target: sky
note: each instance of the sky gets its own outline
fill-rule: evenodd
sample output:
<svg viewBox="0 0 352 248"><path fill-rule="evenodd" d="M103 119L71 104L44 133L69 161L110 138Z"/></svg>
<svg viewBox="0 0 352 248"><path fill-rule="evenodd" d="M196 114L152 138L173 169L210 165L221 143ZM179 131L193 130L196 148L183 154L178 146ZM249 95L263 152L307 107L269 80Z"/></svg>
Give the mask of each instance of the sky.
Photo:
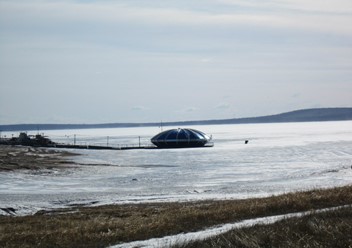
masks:
<svg viewBox="0 0 352 248"><path fill-rule="evenodd" d="M219 119L249 117L280 113L305 108L336 107L352 107L352 0L152 0L98 1L90 0L62 1L48 0L0 0L0 124L35 123L91 123L148 122Z"/></svg>

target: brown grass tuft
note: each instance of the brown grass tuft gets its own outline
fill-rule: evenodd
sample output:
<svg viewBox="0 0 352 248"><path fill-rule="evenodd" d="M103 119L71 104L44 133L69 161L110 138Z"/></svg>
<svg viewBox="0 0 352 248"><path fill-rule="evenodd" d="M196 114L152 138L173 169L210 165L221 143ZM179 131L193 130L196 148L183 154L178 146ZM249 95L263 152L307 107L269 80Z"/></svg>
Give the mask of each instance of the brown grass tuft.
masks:
<svg viewBox="0 0 352 248"><path fill-rule="evenodd" d="M289 248L304 247L308 248L323 247L329 248L332 247L352 247L352 208L345 208L324 213L314 214L298 218L287 219L270 225L257 225L252 227L233 230L225 234L202 241L193 242L177 246L179 248L199 248L222 247L236 247L243 248L266 247L285 247Z"/></svg>
<svg viewBox="0 0 352 248"><path fill-rule="evenodd" d="M124 242L134 241L199 230L216 225L233 222L245 219L330 207L348 204L352 204L352 185L339 188L293 193L265 198L240 200L187 202L188 203L155 203L145 204L115 205L96 207L77 207L67 210L58 210L54 212L40 212L35 215L22 217L0 216L0 247L103 247ZM245 236L248 231L244 233L239 232L235 235L244 236L240 239L248 245L242 247L254 247L258 244L266 244L276 232L263 234L255 230L261 238L253 241L252 236ZM320 226L321 220L312 219L306 231L314 232L314 226ZM218 236L219 240L225 240ZM344 219L341 216L337 218Z"/></svg>

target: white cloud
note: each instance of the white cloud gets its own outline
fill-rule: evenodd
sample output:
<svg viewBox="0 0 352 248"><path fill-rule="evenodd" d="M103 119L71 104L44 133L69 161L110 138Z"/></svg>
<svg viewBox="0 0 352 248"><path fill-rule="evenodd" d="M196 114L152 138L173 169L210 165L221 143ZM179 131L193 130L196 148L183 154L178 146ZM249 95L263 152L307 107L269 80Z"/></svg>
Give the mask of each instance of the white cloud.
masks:
<svg viewBox="0 0 352 248"><path fill-rule="evenodd" d="M225 110L226 109L230 109L231 107L232 106L228 103L220 103L214 108L218 109L222 109Z"/></svg>
<svg viewBox="0 0 352 248"><path fill-rule="evenodd" d="M277 1L277 5L285 7L291 9L303 10L308 11L323 12L339 14L351 14L352 10L352 2L349 0L327 0L323 1L317 0L279 0L281 1Z"/></svg>
<svg viewBox="0 0 352 248"><path fill-rule="evenodd" d="M204 58L200 60L202 63L209 63L213 61L213 59L209 58Z"/></svg>
<svg viewBox="0 0 352 248"><path fill-rule="evenodd" d="M201 2L184 0L176 1L82 1L36 1L0 0L0 91L13 93L20 98L41 93L40 99L33 97L26 102L27 113L35 113L38 109L45 114L70 119L79 114L79 119L94 123L98 115L103 122L127 121L182 120L192 119L225 118L232 113L235 105L239 116L262 115L267 109L285 111L283 102L292 98L294 92L302 92L301 96L294 99L295 106L304 107L307 99L314 99L314 103L319 101L324 105L342 105L350 102L352 58L352 24L351 4L346 0L324 1L283 0L271 1L247 0L205 0ZM13 96L6 94L0 100L0 106L6 106L8 113L16 113L11 118L28 120L29 116L21 113L22 103L7 104ZM317 90L322 85L326 86L325 91ZM0 115L6 114L5 110L0 109ZM43 107L42 101L49 103Z"/></svg>
<svg viewBox="0 0 352 248"><path fill-rule="evenodd" d="M186 109L185 112L194 112L198 110L198 108L194 107L190 107Z"/></svg>
<svg viewBox="0 0 352 248"><path fill-rule="evenodd" d="M215 12L203 11L188 9L181 9L169 7L159 7L147 6L140 7L129 5L127 1L123 4L114 2L90 2L86 3L64 2L53 2L49 1L39 2L3 2L1 8L1 14L3 19L12 19L12 21L27 20L30 22L44 22L40 25L45 25L45 22L61 23L84 22L88 22L92 24L102 23L105 25L114 25L128 22L131 25L178 26L188 27L193 26L198 27L219 28L219 25L225 27L251 26L273 28L293 29L311 31L346 34L352 35L352 26L347 24L352 22L352 17L351 13L347 15L339 15L327 12L316 14L308 12L291 12L292 9L314 10L345 11L352 11L352 4L346 1L340 0L341 4L325 1L329 4L324 4L320 1L304 1L282 0L280 1L270 2L269 7L275 6L278 7L286 6L288 10L276 11L265 11L256 9L269 5L261 3L263 1L253 1L247 4L242 1L230 1L236 4L254 6L258 7L247 11L236 11L236 9L231 11ZM230 4L229 0L226 4Z"/></svg>
<svg viewBox="0 0 352 248"><path fill-rule="evenodd" d="M148 108L144 106L133 106L131 109L131 110L136 111L143 111L148 110Z"/></svg>
<svg viewBox="0 0 352 248"><path fill-rule="evenodd" d="M350 0L326 0L322 1L318 0L270 0L266 1L258 0L216 0L219 2L228 5L247 7L253 10L253 8L268 11L278 10L283 11L288 11L293 10L300 11L323 12L339 14L344 14L352 12L352 4Z"/></svg>

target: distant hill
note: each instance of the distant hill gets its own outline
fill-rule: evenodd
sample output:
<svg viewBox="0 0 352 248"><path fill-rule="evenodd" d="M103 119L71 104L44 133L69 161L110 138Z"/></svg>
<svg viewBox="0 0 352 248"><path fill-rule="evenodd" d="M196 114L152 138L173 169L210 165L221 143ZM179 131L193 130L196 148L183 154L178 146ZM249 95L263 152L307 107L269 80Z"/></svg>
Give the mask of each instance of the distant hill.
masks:
<svg viewBox="0 0 352 248"><path fill-rule="evenodd" d="M173 126L196 125L228 124L262 123L300 122L325 121L335 121L352 120L352 108L318 108L314 109L307 109L288 112L275 115L257 117L214 120L187 121L171 122L167 122L163 123L163 126ZM156 123L120 123L98 124L24 124L4 125L0 125L0 131L22 131L45 130L74 129L104 128L140 127L160 126L159 122Z"/></svg>
<svg viewBox="0 0 352 248"><path fill-rule="evenodd" d="M293 111L279 114L266 116L246 118L240 118L221 120L216 120L213 124L230 124L253 123L265 123L288 122L300 122L323 121L333 121L352 120L352 108L317 108L315 109L306 109Z"/></svg>

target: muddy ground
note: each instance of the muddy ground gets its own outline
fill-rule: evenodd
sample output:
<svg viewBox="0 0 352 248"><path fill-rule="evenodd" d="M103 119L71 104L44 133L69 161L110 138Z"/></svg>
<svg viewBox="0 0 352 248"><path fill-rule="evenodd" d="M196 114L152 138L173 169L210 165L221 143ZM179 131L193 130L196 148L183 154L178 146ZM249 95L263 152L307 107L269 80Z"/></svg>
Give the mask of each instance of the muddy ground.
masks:
<svg viewBox="0 0 352 248"><path fill-rule="evenodd" d="M41 148L25 146L14 146L0 145L0 171L28 170L50 169L55 168L65 168L75 166L75 164L70 158L78 154L76 154L66 151L45 148Z"/></svg>

